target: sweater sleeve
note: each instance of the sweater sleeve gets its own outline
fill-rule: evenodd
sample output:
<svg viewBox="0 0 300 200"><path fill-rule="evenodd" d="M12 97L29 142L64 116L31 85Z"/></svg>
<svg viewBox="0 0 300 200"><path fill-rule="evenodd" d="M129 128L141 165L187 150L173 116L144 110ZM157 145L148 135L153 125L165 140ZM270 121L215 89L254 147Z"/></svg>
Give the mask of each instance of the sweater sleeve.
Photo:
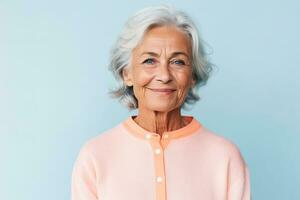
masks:
<svg viewBox="0 0 300 200"><path fill-rule="evenodd" d="M243 158L238 148L235 148L234 152L229 162L228 187L228 200L251 200L250 185L250 177L249 170L244 159Z"/></svg>
<svg viewBox="0 0 300 200"><path fill-rule="evenodd" d="M92 154L87 150L85 146L80 150L80 151L78 156L73 167L71 183L71 199L74 200L98 200L97 196L96 181L96 175L95 166L93 160Z"/></svg>

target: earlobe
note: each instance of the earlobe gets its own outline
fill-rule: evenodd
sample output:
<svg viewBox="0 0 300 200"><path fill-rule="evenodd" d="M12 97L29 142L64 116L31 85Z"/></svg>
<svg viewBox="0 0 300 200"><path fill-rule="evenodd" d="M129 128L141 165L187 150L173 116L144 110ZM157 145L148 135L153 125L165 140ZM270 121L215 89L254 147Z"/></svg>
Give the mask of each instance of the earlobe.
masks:
<svg viewBox="0 0 300 200"><path fill-rule="evenodd" d="M130 87L131 86L133 85L132 80L131 73L130 75L130 71L126 66L122 71L122 73L123 79L126 85Z"/></svg>
<svg viewBox="0 0 300 200"><path fill-rule="evenodd" d="M193 88L195 86L196 82L193 78L192 80L191 87Z"/></svg>

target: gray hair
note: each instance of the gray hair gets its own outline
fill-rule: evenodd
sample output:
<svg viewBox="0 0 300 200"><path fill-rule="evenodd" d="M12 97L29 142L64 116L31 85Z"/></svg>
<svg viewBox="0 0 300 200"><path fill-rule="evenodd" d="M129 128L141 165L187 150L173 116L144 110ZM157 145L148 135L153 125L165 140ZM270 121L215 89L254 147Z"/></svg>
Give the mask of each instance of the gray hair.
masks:
<svg viewBox="0 0 300 200"><path fill-rule="evenodd" d="M148 7L141 10L131 17L129 18L111 51L109 69L117 80L120 85L114 90L110 90L109 93L111 97L116 98L130 110L138 108L138 102L134 94L132 86L128 86L124 83L122 73L123 69L129 66L131 57L131 52L143 38L144 34L152 28L158 26L171 25L175 26L187 34L191 42L192 57L191 55L192 70L192 74L195 84L189 91L186 97L182 108L186 109L185 105L194 103L200 99L199 95L197 93L198 88L206 84L212 70L212 65L207 58L207 54L204 49L203 42L199 35L198 29L189 16L184 13L169 6L164 5L162 6Z"/></svg>

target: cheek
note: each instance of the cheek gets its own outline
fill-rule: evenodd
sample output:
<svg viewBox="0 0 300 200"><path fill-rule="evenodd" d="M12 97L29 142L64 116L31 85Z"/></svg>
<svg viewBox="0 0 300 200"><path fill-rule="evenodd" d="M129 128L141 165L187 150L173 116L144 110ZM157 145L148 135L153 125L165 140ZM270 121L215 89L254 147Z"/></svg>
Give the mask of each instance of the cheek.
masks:
<svg viewBox="0 0 300 200"><path fill-rule="evenodd" d="M177 97L179 102L183 102L190 88L191 80L191 76L183 75L182 76L178 76L177 78L177 82L178 90Z"/></svg>
<svg viewBox="0 0 300 200"><path fill-rule="evenodd" d="M141 67L137 68L136 68L133 73L133 78L136 85L136 86L140 86L141 87L147 85L154 77L155 72L154 69L148 68L150 69L144 69Z"/></svg>
<svg viewBox="0 0 300 200"><path fill-rule="evenodd" d="M153 73L146 71L136 71L134 74L133 79L134 79L133 83L134 91L135 96L139 99L143 98L145 95L146 90L145 86L149 84L152 80L154 76Z"/></svg>
<svg viewBox="0 0 300 200"><path fill-rule="evenodd" d="M145 73L140 73L137 77L136 75L136 80L135 78L136 85L142 87L146 85L150 82L151 82L153 76L150 75Z"/></svg>

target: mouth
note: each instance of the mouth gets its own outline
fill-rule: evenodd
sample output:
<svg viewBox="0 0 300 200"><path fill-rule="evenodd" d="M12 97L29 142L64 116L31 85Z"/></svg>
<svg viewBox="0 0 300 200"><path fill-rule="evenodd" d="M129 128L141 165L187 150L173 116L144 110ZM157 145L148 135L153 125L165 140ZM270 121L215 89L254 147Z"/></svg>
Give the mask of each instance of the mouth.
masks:
<svg viewBox="0 0 300 200"><path fill-rule="evenodd" d="M162 88L147 88L154 92L156 92L162 94L170 94L174 92L175 90L176 92L176 89L172 89L164 88L160 89Z"/></svg>

